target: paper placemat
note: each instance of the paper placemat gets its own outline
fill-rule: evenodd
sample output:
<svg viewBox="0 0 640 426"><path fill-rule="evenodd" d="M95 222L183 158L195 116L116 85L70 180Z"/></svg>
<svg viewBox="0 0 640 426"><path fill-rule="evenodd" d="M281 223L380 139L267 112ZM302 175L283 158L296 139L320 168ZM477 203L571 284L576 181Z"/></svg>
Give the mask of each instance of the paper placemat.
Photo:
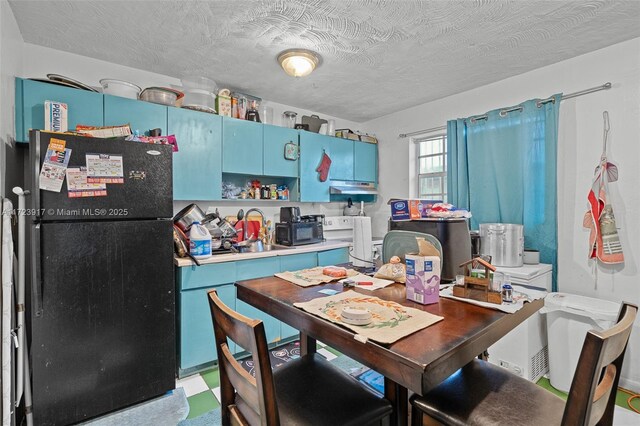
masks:
<svg viewBox="0 0 640 426"><path fill-rule="evenodd" d="M346 280L350 280L354 282L356 287L372 291L378 289L383 288L394 283L394 281L377 278L362 274L357 274L357 275L338 281L343 284ZM372 284L368 284L360 285L361 282L368 283Z"/></svg>
<svg viewBox="0 0 640 426"><path fill-rule="evenodd" d="M403 306L395 302L383 300L376 297L363 295L352 290L331 296L318 298L307 302L294 303L295 306L315 315L341 325L357 333L356 339L365 342L369 339L386 344L392 343L404 337L438 322L444 318L418 309ZM351 325L343 322L341 318L342 309L347 306L354 306L367 308L371 311L373 320L370 324L362 326Z"/></svg>
<svg viewBox="0 0 640 426"><path fill-rule="evenodd" d="M513 303L507 303L503 302L501 305L464 298L453 296L453 285L440 290L440 296L465 302L485 307L502 311L508 313L514 313L521 309L526 301L531 301L543 298L547 295L547 291L539 291L516 285L512 285L513 289Z"/></svg>
<svg viewBox="0 0 640 426"><path fill-rule="evenodd" d="M273 274L276 276L300 286L305 287L326 283L340 279L335 277L322 274L323 269L330 266L321 266L297 271L289 271ZM347 277L352 277L358 275L358 272L352 269L347 269Z"/></svg>

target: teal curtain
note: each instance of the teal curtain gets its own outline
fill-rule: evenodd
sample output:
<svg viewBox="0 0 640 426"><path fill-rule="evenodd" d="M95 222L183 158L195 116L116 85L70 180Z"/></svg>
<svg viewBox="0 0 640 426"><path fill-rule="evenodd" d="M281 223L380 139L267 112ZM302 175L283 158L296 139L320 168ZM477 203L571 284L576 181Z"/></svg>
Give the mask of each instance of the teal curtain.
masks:
<svg viewBox="0 0 640 426"><path fill-rule="evenodd" d="M486 115L448 121L447 129L447 182L448 200L456 206L467 209L472 213L471 228L478 229L478 224L496 222L524 224L525 247L539 250L541 262L552 264L554 269L553 291L557 291L557 142L559 109L561 94L553 95L553 102L539 103L538 99L530 100L519 105L520 109L500 114L501 110L490 111Z"/></svg>

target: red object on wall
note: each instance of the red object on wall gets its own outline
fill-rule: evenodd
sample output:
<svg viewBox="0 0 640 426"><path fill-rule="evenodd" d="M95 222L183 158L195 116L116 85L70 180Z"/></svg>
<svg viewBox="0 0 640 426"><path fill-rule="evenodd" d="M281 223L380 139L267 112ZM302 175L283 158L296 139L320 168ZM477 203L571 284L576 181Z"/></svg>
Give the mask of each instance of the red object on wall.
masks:
<svg viewBox="0 0 640 426"><path fill-rule="evenodd" d="M319 179L321 182L325 182L327 180L331 163L331 159L330 158L326 153L327 152L323 152L323 155L320 164L316 170L319 174Z"/></svg>

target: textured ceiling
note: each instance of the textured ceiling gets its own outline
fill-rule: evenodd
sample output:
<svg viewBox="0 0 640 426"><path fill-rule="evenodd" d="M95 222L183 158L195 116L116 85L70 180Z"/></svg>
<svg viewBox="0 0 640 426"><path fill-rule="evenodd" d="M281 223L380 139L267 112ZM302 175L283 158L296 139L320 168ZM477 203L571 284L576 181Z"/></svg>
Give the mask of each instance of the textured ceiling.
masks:
<svg viewBox="0 0 640 426"><path fill-rule="evenodd" d="M640 36L640 1L529 1L309 0L251 1L10 1L24 41L175 77L191 74L204 75L215 79L221 87L230 87L274 101L356 121L363 121L493 82L623 41ZM323 56L323 64L308 78L295 79L284 74L275 59L279 51L293 47L302 47L318 51Z"/></svg>

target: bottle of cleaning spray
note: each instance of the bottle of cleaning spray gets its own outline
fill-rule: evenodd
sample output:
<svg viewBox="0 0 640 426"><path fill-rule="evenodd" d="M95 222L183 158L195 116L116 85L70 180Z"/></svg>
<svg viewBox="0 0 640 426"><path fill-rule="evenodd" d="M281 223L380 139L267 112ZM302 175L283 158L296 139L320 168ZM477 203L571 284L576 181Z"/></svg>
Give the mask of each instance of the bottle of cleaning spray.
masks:
<svg viewBox="0 0 640 426"><path fill-rule="evenodd" d="M211 240L211 235L207 228L201 225L199 221L194 221L190 229L189 235L190 243L190 254L197 259L204 259L209 257L212 255Z"/></svg>

